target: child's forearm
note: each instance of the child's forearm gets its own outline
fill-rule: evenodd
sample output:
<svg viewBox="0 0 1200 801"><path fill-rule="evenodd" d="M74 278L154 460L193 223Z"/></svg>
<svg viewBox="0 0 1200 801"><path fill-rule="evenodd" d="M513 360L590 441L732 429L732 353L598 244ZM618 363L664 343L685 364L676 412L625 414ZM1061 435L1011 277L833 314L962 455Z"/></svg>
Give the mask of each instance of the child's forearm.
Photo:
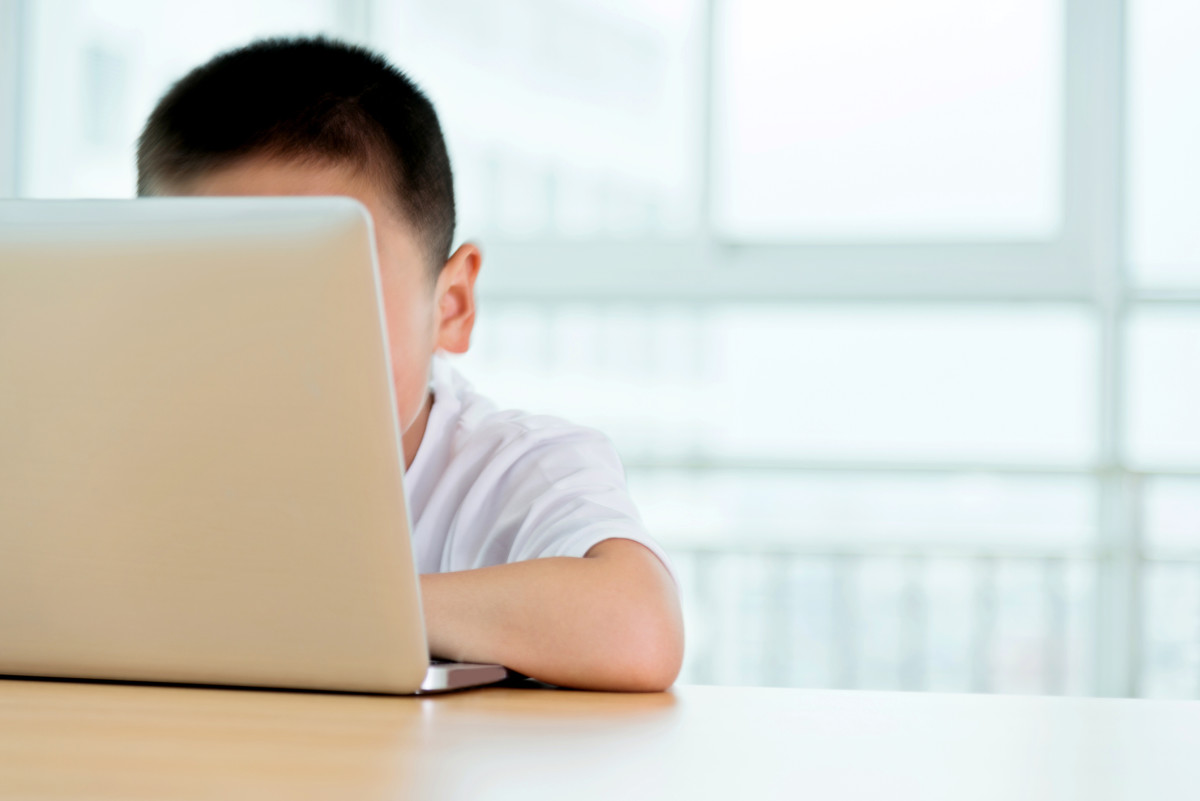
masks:
<svg viewBox="0 0 1200 801"><path fill-rule="evenodd" d="M585 558L554 557L457 572L421 576L421 590L430 649L434 656L469 662L496 662L548 683L585 689L635 691L665 690L677 676L683 655L683 628L677 593L667 570L649 550L631 540L607 540L594 547Z"/></svg>

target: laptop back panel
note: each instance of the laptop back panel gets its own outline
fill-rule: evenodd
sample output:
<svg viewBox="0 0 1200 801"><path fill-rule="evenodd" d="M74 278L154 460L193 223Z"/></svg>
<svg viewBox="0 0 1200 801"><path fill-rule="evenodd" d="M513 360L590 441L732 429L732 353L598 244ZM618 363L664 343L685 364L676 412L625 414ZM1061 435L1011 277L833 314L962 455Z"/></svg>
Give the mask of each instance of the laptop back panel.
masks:
<svg viewBox="0 0 1200 801"><path fill-rule="evenodd" d="M353 200L330 198L6 202L0 205L0 673L411 693L426 675L427 653L402 486L402 456L369 215Z"/></svg>

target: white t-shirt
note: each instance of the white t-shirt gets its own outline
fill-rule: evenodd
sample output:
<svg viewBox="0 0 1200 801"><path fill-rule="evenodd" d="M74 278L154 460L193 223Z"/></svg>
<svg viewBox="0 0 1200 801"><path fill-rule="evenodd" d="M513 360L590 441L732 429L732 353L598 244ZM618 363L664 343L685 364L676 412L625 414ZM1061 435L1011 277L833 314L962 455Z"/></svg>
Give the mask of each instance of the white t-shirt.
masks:
<svg viewBox="0 0 1200 801"><path fill-rule="evenodd" d="M646 531L626 488L624 470L610 441L602 433L552 417L497 409L492 402L478 394L441 354L433 358L430 387L434 398L420 447L405 478L418 572L422 574L463 570L552 556L584 556L593 545L610 538L632 539L651 549L671 571L669 558Z"/></svg>

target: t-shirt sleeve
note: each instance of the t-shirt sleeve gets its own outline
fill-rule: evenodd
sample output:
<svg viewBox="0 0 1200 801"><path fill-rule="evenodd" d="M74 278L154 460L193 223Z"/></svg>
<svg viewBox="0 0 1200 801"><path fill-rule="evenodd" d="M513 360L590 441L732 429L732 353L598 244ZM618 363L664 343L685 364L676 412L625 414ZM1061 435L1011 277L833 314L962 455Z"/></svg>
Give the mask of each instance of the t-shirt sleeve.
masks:
<svg viewBox="0 0 1200 801"><path fill-rule="evenodd" d="M557 556L583 557L595 544L614 537L636 541L655 553L677 582L669 557L646 530L627 490L624 469L611 442L598 431L565 423L559 426L546 426L524 431L509 440L499 452L494 453L489 468L473 489L490 497L477 499L472 508L485 514L475 524L488 533L478 545L472 567Z"/></svg>

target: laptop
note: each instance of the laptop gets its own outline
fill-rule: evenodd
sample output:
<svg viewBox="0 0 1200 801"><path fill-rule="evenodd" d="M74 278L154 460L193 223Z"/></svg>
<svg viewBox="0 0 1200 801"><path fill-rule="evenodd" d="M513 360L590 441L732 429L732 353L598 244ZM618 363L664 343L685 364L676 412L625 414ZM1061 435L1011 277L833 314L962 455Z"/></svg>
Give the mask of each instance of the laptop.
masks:
<svg viewBox="0 0 1200 801"><path fill-rule="evenodd" d="M0 674L404 694L450 690L500 681L509 675L502 665L430 664L403 482L404 469L371 219L365 207L349 198L258 197L71 201L0 201Z"/></svg>

